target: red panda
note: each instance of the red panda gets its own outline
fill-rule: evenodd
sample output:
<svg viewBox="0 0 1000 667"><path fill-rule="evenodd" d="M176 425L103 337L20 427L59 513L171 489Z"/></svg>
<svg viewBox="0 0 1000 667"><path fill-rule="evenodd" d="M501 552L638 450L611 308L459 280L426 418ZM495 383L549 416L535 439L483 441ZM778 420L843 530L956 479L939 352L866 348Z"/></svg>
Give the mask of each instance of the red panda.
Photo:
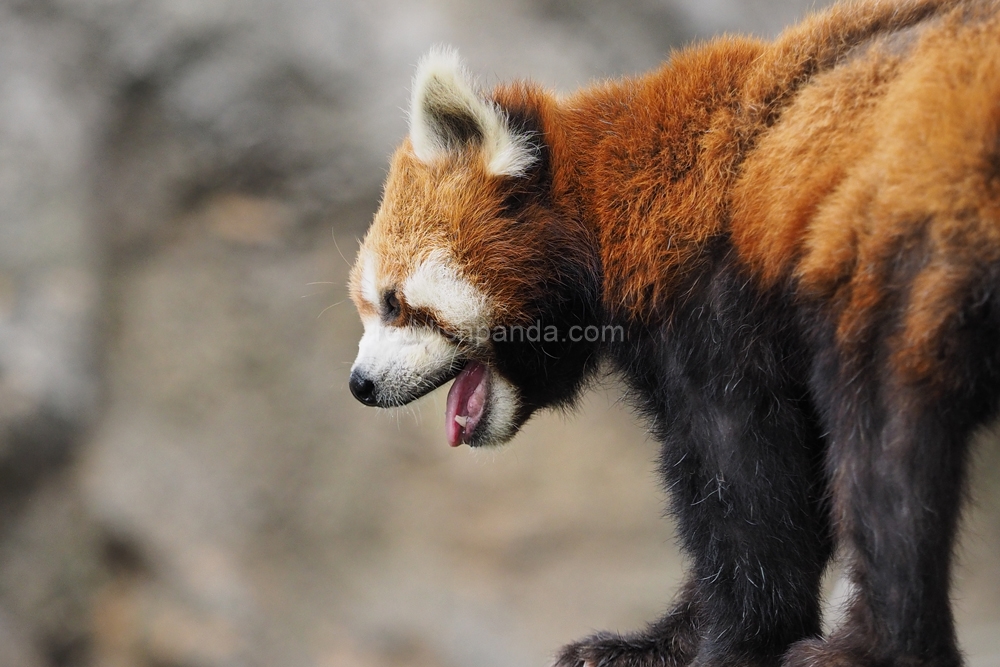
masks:
<svg viewBox="0 0 1000 667"><path fill-rule="evenodd" d="M998 412L1000 374L1000 3L990 0L889 0L840 4L785 32L773 42L732 36L680 51L654 73L596 84L564 98L524 81L480 92L452 50L434 50L419 65L412 93L409 135L394 155L381 204L351 273L350 290L365 327L349 388L365 405L402 405L452 380L446 406L446 437L451 445L486 446L507 442L537 409L570 405L603 363L623 377L632 400L661 443L660 468L691 568L687 582L665 618L630 634L599 633L561 649L558 667L749 666L821 667L960 666L949 597L949 573L971 435ZM856 592L841 627L821 635L820 578L835 549L843 551Z"/></svg>

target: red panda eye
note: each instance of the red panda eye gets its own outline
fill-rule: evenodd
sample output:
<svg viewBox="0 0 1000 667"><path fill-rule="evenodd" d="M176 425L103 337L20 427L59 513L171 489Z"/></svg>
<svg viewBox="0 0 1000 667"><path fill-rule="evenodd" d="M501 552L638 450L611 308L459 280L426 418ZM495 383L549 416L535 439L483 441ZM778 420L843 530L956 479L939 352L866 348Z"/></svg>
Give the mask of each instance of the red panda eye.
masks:
<svg viewBox="0 0 1000 667"><path fill-rule="evenodd" d="M386 291L383 297L383 306L385 319L388 321L394 321L400 316L401 310L401 305L395 290Z"/></svg>

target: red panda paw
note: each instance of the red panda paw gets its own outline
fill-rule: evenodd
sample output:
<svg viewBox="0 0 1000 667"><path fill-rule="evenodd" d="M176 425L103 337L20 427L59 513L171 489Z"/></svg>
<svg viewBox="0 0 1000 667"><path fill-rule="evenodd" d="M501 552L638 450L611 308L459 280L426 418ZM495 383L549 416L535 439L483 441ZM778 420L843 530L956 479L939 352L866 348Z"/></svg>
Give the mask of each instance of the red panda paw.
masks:
<svg viewBox="0 0 1000 667"><path fill-rule="evenodd" d="M900 655L886 650L885 642L872 641L866 646L858 637L858 633L842 632L828 639L809 639L796 642L786 654L781 667L960 667L962 660L957 651L943 651L937 657Z"/></svg>
<svg viewBox="0 0 1000 667"><path fill-rule="evenodd" d="M658 621L651 624L643 631L626 634L600 632L563 648L552 667L687 667L694 659L700 644L695 601L695 587L689 584L682 589L671 611Z"/></svg>
<svg viewBox="0 0 1000 667"><path fill-rule="evenodd" d="M785 656L781 667L866 667L868 663L856 652L837 648L827 641L820 639L807 639L795 643Z"/></svg>
<svg viewBox="0 0 1000 667"><path fill-rule="evenodd" d="M663 641L664 638L639 635L621 635L613 633L602 632L563 648L552 667L685 667L692 659L695 648L685 641Z"/></svg>

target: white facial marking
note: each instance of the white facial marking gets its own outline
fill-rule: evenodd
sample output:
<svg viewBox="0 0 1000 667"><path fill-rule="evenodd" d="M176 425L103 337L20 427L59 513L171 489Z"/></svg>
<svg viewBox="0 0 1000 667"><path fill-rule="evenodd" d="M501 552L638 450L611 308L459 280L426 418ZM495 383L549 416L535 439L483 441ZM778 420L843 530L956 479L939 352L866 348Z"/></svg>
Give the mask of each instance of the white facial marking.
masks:
<svg viewBox="0 0 1000 667"><path fill-rule="evenodd" d="M359 343L358 355L352 367L352 372L358 370L377 384L381 393L380 400L385 404L403 403L422 391L451 368L457 353L457 347L437 331L425 327L407 326L402 327L385 325L378 317L371 316L363 319L364 333Z"/></svg>
<svg viewBox="0 0 1000 667"><path fill-rule="evenodd" d="M377 284L377 259L374 254L366 249L362 248L360 257L361 265L360 292L363 298L378 309L381 300L380 293Z"/></svg>
<svg viewBox="0 0 1000 667"><path fill-rule="evenodd" d="M419 63L413 86L410 114L410 138L416 157L427 164L448 156L449 147L447 138L440 133L443 122L435 115L455 115L456 111L473 118L483 137L481 148L490 174L500 176L522 177L536 161L538 157L527 136L511 131L506 114L493 103L484 99L478 94L455 49L439 47L431 50Z"/></svg>
<svg viewBox="0 0 1000 667"><path fill-rule="evenodd" d="M510 440L516 433L517 429L515 419L520 403L517 389L510 383L494 372L491 377L491 382L488 411L488 423L481 425L487 428L484 438L484 444L501 444Z"/></svg>
<svg viewBox="0 0 1000 667"><path fill-rule="evenodd" d="M428 309L438 317L442 325L465 338L474 338L488 331L490 320L490 310L486 296L461 275L444 257L442 253L434 253L419 264L415 271L404 282L402 292L405 300L411 307Z"/></svg>

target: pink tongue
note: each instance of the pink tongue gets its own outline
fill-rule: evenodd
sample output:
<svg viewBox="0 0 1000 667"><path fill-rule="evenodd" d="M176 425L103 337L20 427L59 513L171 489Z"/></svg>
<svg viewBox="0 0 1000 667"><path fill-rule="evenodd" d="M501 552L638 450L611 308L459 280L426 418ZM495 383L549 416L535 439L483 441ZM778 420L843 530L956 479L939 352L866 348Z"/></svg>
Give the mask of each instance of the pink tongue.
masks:
<svg viewBox="0 0 1000 667"><path fill-rule="evenodd" d="M454 447L467 442L482 417L488 396L489 386L489 371L483 364L470 360L456 378L449 391L446 409L446 432L449 444Z"/></svg>

